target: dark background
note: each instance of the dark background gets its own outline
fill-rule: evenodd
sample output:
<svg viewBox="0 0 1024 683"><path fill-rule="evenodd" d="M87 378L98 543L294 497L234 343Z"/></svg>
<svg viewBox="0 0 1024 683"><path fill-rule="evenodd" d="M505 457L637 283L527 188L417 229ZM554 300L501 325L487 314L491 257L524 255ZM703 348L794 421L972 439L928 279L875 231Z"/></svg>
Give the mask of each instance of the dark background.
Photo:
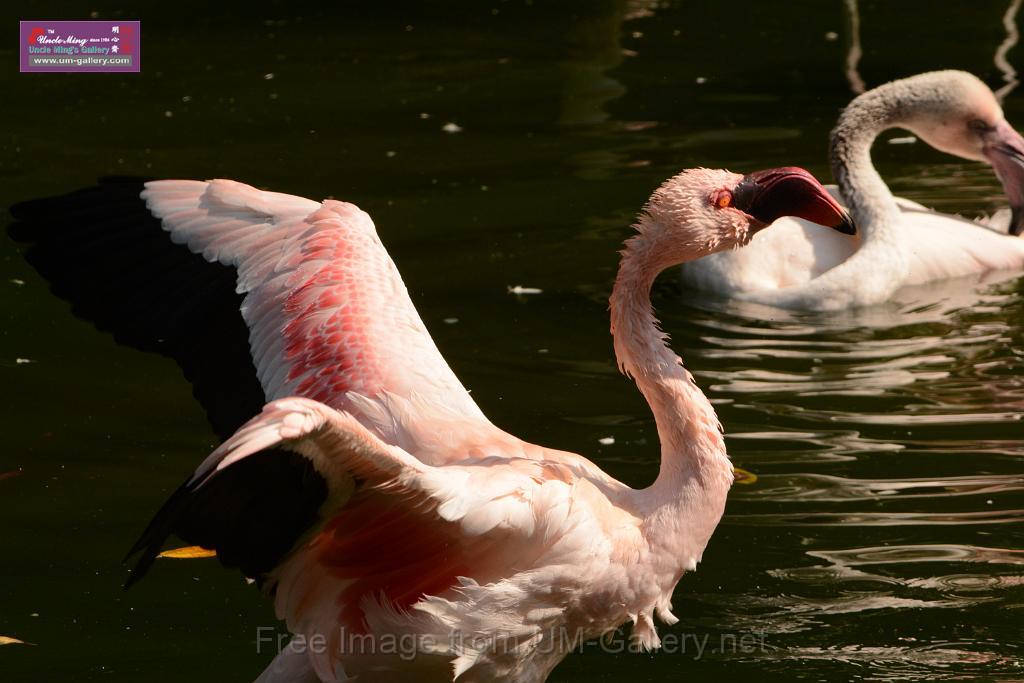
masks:
<svg viewBox="0 0 1024 683"><path fill-rule="evenodd" d="M648 193L681 168L700 165L744 171L793 163L827 178L827 134L840 108L854 95L844 66L854 37L849 6L841 2L507 2L194 3L19 3L0 49L0 204L77 189L107 174L197 178L225 177L318 199L331 196L355 202L371 214L434 338L485 412L499 425L529 440L582 453L634 486L649 484L657 472L656 432L643 400L613 366L606 307L619 246ZM681 623L661 632L710 638L709 652L648 655L588 652L568 658L551 680L721 680L726 677L833 680L1010 680L1022 677L1024 475L1021 463L1023 285L1015 279L932 287L875 311L826 318L747 310L684 291L666 274L654 297L667 331L720 412L734 460L761 478L733 491L727 515L697 572L683 579L675 602ZM161 560L147 579L126 594L121 558L154 510L216 443L174 362L123 347L71 314L4 235L0 249L0 633L34 644L0 646L0 680L252 680L272 655L255 649L256 627L277 625L267 600L213 560ZM919 71L951 67L971 70L997 89L1004 81L994 62L1008 2L859 2L860 77L870 86ZM90 18L142 20L141 74L17 74L16 20ZM914 145L885 145L876 147L875 161L898 195L971 216L1005 204L991 169ZM713 651L723 635L764 634L755 652ZM1024 97L1015 90L1005 102L1008 119L1024 127ZM512 284L542 288L540 296L512 297Z"/></svg>

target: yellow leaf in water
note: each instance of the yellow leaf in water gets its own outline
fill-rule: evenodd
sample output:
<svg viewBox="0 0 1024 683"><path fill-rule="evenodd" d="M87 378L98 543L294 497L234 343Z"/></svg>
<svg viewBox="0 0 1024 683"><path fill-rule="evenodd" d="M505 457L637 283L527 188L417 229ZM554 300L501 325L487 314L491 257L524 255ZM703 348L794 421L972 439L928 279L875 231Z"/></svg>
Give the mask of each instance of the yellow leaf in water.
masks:
<svg viewBox="0 0 1024 683"><path fill-rule="evenodd" d="M753 473L738 467L734 467L734 483L746 485L753 484L757 481L758 477Z"/></svg>
<svg viewBox="0 0 1024 683"><path fill-rule="evenodd" d="M206 549L199 546L189 546L163 551L157 557L179 559L188 559L212 557L216 556L216 550Z"/></svg>
<svg viewBox="0 0 1024 683"><path fill-rule="evenodd" d="M19 644L31 645L31 644L16 638L5 636L0 636L0 646L4 645Z"/></svg>

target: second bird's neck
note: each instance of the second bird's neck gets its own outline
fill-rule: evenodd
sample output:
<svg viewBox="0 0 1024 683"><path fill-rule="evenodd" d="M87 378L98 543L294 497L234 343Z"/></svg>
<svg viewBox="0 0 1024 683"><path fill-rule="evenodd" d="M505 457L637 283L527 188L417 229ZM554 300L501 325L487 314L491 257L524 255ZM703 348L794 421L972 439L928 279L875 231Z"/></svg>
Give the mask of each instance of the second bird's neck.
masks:
<svg viewBox="0 0 1024 683"><path fill-rule="evenodd" d="M831 135L830 151L832 170L842 197L860 231L863 247L875 243L892 243L899 237L896 227L900 212L894 196L873 165L871 158L871 148L878 135L883 131L898 125L897 113L899 108L886 96L887 92L872 91L857 98L843 111Z"/></svg>

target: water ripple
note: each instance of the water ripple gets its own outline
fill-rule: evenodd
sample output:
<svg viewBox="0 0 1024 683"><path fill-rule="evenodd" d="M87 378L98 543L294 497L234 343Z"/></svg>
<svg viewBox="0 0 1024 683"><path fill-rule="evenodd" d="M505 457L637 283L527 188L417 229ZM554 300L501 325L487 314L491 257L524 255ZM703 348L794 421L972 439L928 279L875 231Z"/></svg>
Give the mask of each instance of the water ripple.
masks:
<svg viewBox="0 0 1024 683"><path fill-rule="evenodd" d="M1004 524L1024 522L1024 508L1013 510L995 510L971 512L822 512L728 515L724 518L723 523L751 526L827 526L852 525L867 527L892 526L979 525Z"/></svg>
<svg viewBox="0 0 1024 683"><path fill-rule="evenodd" d="M910 562L975 562L993 564L1024 565L1024 550L994 548L969 545L920 545L909 545L880 546L828 551L808 551L808 555L841 565L850 566L889 564L902 564Z"/></svg>
<svg viewBox="0 0 1024 683"><path fill-rule="evenodd" d="M877 479L858 479L811 473L785 475L759 475L759 486L751 489L738 490L733 495L738 498L779 502L829 502L874 501L885 498L932 498L999 493L1024 490L1024 474L964 476L938 478Z"/></svg>
<svg viewBox="0 0 1024 683"><path fill-rule="evenodd" d="M948 597L976 600L981 593L983 599L998 599L997 592L1024 587L1024 577L1017 568L1024 565L1024 551L966 545L912 545L880 546L831 551L808 551L807 555L827 562L829 564L769 570L769 574L775 578L799 582L816 586L824 582L838 582L873 583L918 590L935 591ZM916 572L915 566L920 563L954 564L959 563L988 565L992 568L987 572L960 572L934 576L898 576ZM881 567L885 570L867 571L867 567Z"/></svg>
<svg viewBox="0 0 1024 683"><path fill-rule="evenodd" d="M667 318L666 329L721 414L733 460L759 477L753 485L734 488L719 536L758 539L746 565L754 570L753 586L741 583L698 594L708 628L767 634L768 650L750 655L757 668L789 675L794 665L820 672L823 679L900 680L978 679L989 673L1024 674L1014 641L1024 603L1024 550L1019 550L1024 519L1024 298L1018 274L996 274L899 292L889 304L864 310L824 314L789 312L737 302L694 298L684 325ZM951 640L971 633L970 644Z"/></svg>
<svg viewBox="0 0 1024 683"><path fill-rule="evenodd" d="M831 410L817 410L777 403L756 405L765 412L793 417L797 419L813 422L838 422L846 424L903 426L932 425L958 426L962 425L1019 422L1024 418L1024 413L1017 411L945 412L940 410L923 414L891 412L887 413L874 413ZM908 410L934 410L936 406L922 406L910 406ZM749 407L756 407L751 404L742 404Z"/></svg>
<svg viewBox="0 0 1024 683"><path fill-rule="evenodd" d="M882 646L848 645L828 647L796 647L779 650L763 655L760 659L788 662L794 660L809 662L822 661L848 665L861 681L910 681L977 680L975 672L982 673L993 667L1008 669L1024 670L1024 665L1019 658L990 651L979 650L977 642L948 642L911 646Z"/></svg>

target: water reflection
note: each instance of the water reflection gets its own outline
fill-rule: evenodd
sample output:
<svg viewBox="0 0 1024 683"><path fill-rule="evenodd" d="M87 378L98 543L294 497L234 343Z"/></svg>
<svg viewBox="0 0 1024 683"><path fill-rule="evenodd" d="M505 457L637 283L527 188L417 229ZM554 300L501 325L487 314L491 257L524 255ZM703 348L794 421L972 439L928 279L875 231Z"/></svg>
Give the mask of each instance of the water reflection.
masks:
<svg viewBox="0 0 1024 683"><path fill-rule="evenodd" d="M857 0L844 0L847 37L846 42L846 51L844 67L844 72L850 87L851 92L858 95L866 91L865 83L859 72L859 63L863 53L860 35L860 14Z"/></svg>
<svg viewBox="0 0 1024 683"><path fill-rule="evenodd" d="M606 104L626 93L626 88L621 82L607 74L610 70L620 65L625 57L636 55L635 51L623 48L622 40L626 24L632 20L652 17L658 4L656 0L621 0L606 4L603 11L585 13L572 22L565 35L569 57L559 66L563 76L559 123L566 125L593 125L607 120Z"/></svg>
<svg viewBox="0 0 1024 683"><path fill-rule="evenodd" d="M726 518L726 523L741 524L751 526L822 526L855 525L863 527L880 526L978 525L1020 523L1024 522L1024 509L1002 510L960 512L801 512L770 514L758 514L736 515Z"/></svg>
<svg viewBox="0 0 1024 683"><path fill-rule="evenodd" d="M860 73L859 67L863 52L861 41L861 16L858 0L843 0L846 32L844 67L844 73L852 93L860 94L866 91L866 85ZM1007 58L1008 54L1019 42L1019 34L1016 19L1023 0L1012 0L1000 21L1007 35L997 46L993 59L994 65L1002 75L1004 85L994 92L1001 102L1019 83L1016 70Z"/></svg>
<svg viewBox="0 0 1024 683"><path fill-rule="evenodd" d="M849 97L841 43L821 40L840 17L836 4L609 2L563 9L561 3L452 4L448 9L401 2L375 20L343 3L295 18L282 6L272 52L240 63L208 58L225 46L251 50L253 34L244 15L190 23L172 8L149 23L163 45L195 41L199 57L115 86L115 109L104 86L61 79L31 84L61 106L39 109L36 97L9 97L18 163L5 165L10 201L78 187L108 173L235 178L316 197L339 193L371 211L438 343L496 420L516 433L593 456L609 470L643 486L656 471L657 443L646 406L613 367L605 312L615 258L637 206L658 182L686 166L711 165L743 170L799 163L827 177L826 134ZM903 291L889 305L828 318L712 301L662 283L656 298L666 331L719 410L734 461L759 475L757 483L734 488L727 513L698 571L685 577L677 597L678 633L769 633L767 650L707 659L590 653L569 660L552 681L648 676L652 680L806 676L824 680L1021 677L1022 437L1024 288L1014 274ZM251 634L274 620L263 602L231 573L206 564L124 596L118 558L154 505L208 447L208 430L176 368L126 352L70 315L12 255L10 313L3 344L12 426L2 480L5 529L20 552L6 556L3 631L42 644L4 661L4 680L140 679L157 670L202 661L204 681L255 677ZM956 35L922 22L917 3L859 3L868 61L851 61L878 82L949 63L983 73L1002 34L995 23L1007 4L945 3L941 13ZM929 149L875 149L896 193L946 211L989 210L1006 203L991 170L981 164L947 163ZM503 288L516 283L541 286L545 293L518 303ZM1020 57L1008 33L999 53L1011 67ZM362 97L322 97L324 82ZM51 543L70 519L76 533L66 544ZM465 127L459 135L442 132L447 120ZM103 127L81 111L103 112ZM272 89L280 109L263 107ZM192 598L180 609L182 581Z"/></svg>
<svg viewBox="0 0 1024 683"><path fill-rule="evenodd" d="M902 290L887 305L829 315L785 311L749 303L708 299L706 295L666 287L663 294L689 306L666 326L703 387L716 400L734 461L759 476L755 484L734 488L722 529L733 544L752 538L787 549L774 557L754 560L752 586L732 585L721 595L709 590L696 597L720 628L762 632L773 647L749 656L760 668L783 673L798 662L828 663L840 678L854 671L870 680L938 680L1020 667L1001 643L982 645L983 633L973 628L970 643L955 641L962 615L997 606L1024 607L1024 554L1009 539L1024 541L1024 448L1020 421L1024 410L1024 342L1018 321L1024 320L1020 273L996 273ZM868 624L887 634L873 642ZM807 633L816 633L814 646L808 646ZM916 625L924 613L928 627Z"/></svg>
<svg viewBox="0 0 1024 683"><path fill-rule="evenodd" d="M701 301L699 314L690 317L691 333L699 337L686 343L700 346L701 363L694 364L705 385L715 394L752 409L805 421L857 425L941 425L1018 422L1024 409L1024 387L1013 373L1024 366L1020 351L1020 332L1004 314L1024 309L1017 289L1018 273L995 273L976 278L944 281L899 291L887 305L826 315L785 311L739 301Z"/></svg>
<svg viewBox="0 0 1024 683"><path fill-rule="evenodd" d="M1009 7L1003 17L1002 22L1006 32L1006 37L998 46L993 60L996 67L1002 74L1005 85L996 91L997 98L1001 101L1018 85L1017 72L1007 58L1008 53L1019 42L1019 33L1016 21L1016 17L1021 5L1022 0L1011 0Z"/></svg>
<svg viewBox="0 0 1024 683"><path fill-rule="evenodd" d="M1024 565L1024 550L1011 550L963 545L896 545L851 549L852 550L808 552L808 555L825 560L836 566L849 567L872 565L903 565L907 563L930 562L968 562L994 564Z"/></svg>
<svg viewBox="0 0 1024 683"><path fill-rule="evenodd" d="M786 652L784 658L814 662L824 661L850 665L855 669L863 672L863 680L882 681L914 681L967 680L994 667L1014 669L1021 668L1019 659L990 651L979 651L977 643L960 642L960 643L913 645L894 647L847 646L824 648L807 647L794 649Z"/></svg>
<svg viewBox="0 0 1024 683"><path fill-rule="evenodd" d="M883 502L883 498L903 500L910 498L928 498L988 494L1024 490L1024 474L968 476L939 478L873 479L859 479L811 473L788 475L765 475L759 478L760 487L748 494L749 499L768 498L775 502L845 502L864 501Z"/></svg>
<svg viewBox="0 0 1024 683"><path fill-rule="evenodd" d="M807 584L827 582L882 584L886 587L875 589L890 594L899 587L924 591L928 594L940 594L947 600L974 602L980 599L999 599L1003 591L1024 586L1024 576L1020 567L1024 562L1024 551L966 545L932 545L921 544L867 547L833 551L811 551L806 554L829 564L771 570L770 574L775 578ZM921 563L949 564L950 574L918 576ZM985 572L963 573L958 564L986 564Z"/></svg>

